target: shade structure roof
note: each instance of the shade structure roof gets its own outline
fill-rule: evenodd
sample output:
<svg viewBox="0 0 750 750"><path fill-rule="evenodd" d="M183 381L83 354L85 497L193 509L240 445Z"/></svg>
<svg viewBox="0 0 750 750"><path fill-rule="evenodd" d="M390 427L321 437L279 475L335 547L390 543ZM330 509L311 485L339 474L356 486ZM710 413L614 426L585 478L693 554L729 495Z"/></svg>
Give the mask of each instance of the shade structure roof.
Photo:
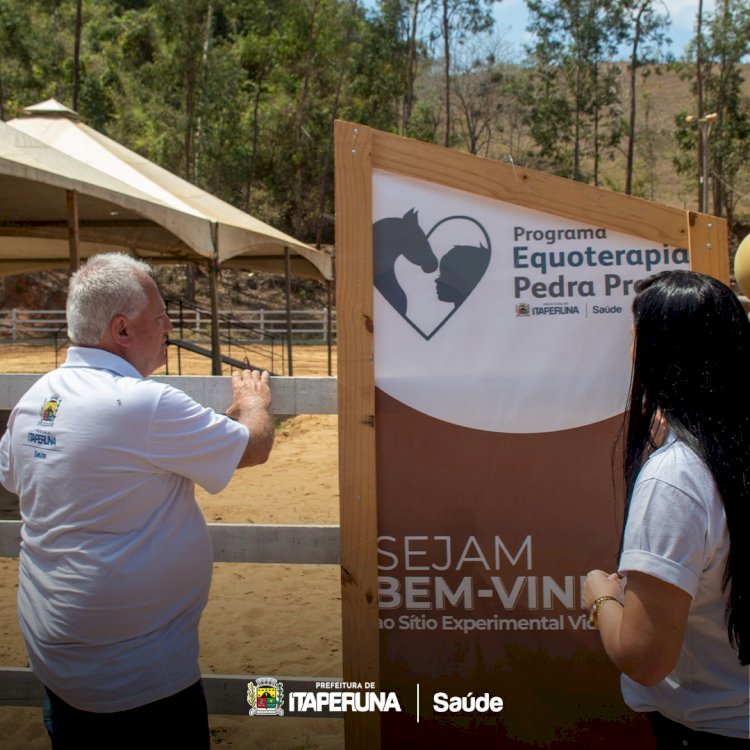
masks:
<svg viewBox="0 0 750 750"><path fill-rule="evenodd" d="M301 242L221 200L138 155L81 122L77 114L53 99L24 109L20 117L0 125L0 274L68 267L69 260L67 195L76 192L81 257L114 250L133 253L154 263L216 258L220 266L283 273L288 250L291 275L322 279L332 278L332 257Z"/></svg>

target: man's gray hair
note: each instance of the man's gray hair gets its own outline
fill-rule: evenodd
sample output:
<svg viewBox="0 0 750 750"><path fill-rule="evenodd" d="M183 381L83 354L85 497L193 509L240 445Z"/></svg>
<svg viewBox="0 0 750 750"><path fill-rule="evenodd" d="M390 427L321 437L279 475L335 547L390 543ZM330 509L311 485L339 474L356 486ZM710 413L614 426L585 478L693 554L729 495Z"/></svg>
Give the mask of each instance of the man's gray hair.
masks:
<svg viewBox="0 0 750 750"><path fill-rule="evenodd" d="M117 315L134 316L147 304L147 296L142 284L144 276L151 277L153 271L147 264L123 253L110 253L92 256L70 279L66 309L69 339L75 344L94 347L101 342L112 319Z"/></svg>

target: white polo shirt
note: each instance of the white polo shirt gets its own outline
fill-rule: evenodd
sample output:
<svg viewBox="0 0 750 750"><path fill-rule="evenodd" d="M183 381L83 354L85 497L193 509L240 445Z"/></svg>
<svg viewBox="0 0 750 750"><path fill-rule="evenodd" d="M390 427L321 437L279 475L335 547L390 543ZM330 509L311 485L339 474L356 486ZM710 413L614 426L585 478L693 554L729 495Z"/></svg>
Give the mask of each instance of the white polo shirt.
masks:
<svg viewBox="0 0 750 750"><path fill-rule="evenodd" d="M41 378L21 399L9 418L8 429L0 443L0 480L7 489L19 495L23 523L19 573L18 612L32 670L54 693L81 710L104 712L125 710L175 694L198 680L198 622L207 600L212 568L212 550L206 525L194 497L194 483L215 494L229 482L249 439L246 427L199 405L178 389L143 378L129 362L97 348L71 347L64 365Z"/></svg>

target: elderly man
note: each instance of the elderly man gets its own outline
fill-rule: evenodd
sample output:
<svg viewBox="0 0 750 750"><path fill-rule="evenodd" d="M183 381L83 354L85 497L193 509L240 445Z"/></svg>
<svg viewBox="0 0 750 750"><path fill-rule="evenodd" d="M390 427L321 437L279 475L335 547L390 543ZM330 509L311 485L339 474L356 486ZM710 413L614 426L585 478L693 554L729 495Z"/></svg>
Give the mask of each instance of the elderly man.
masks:
<svg viewBox="0 0 750 750"><path fill-rule="evenodd" d="M32 670L44 684L51 709L47 724L55 749L163 747L208 748L208 722L198 663L198 624L207 600L212 568L212 551L207 528L194 497L195 482L212 494L222 490L237 469L265 462L272 447L274 433L268 373L244 371L232 375L233 402L224 417L204 408L177 389L146 378L165 362L170 322L148 265L120 253L94 256L71 278L67 308L71 346L65 364L38 380L14 408L0 446L0 482L19 497L23 522L17 611Z"/></svg>

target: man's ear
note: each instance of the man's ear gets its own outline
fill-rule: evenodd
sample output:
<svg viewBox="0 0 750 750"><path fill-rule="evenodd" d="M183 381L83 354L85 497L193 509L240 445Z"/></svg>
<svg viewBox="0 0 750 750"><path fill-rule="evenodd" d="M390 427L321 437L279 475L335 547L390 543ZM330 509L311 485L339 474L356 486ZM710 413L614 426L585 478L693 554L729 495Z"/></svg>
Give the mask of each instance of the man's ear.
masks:
<svg viewBox="0 0 750 750"><path fill-rule="evenodd" d="M129 321L127 317L123 315L116 315L111 321L109 327L110 333L115 344L122 347L128 347L130 343L129 328Z"/></svg>

